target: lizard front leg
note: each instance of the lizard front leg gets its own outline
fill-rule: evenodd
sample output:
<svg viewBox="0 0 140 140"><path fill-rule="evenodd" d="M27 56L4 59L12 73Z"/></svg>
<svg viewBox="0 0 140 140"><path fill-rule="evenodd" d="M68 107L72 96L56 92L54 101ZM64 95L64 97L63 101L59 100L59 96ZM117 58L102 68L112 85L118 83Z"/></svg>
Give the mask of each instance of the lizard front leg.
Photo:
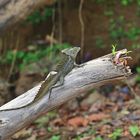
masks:
<svg viewBox="0 0 140 140"><path fill-rule="evenodd" d="M59 84L55 86L55 85L51 87L50 86L49 93L49 100L51 96L52 89L55 88L62 86L64 83L64 76L60 76L59 81L60 83Z"/></svg>

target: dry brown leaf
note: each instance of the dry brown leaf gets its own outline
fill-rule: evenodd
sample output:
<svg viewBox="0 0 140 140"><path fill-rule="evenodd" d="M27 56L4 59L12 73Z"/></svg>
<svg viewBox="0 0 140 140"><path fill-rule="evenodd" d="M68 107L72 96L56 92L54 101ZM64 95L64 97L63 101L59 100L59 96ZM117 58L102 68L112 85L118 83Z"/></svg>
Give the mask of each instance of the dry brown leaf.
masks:
<svg viewBox="0 0 140 140"><path fill-rule="evenodd" d="M100 130L100 134L102 135L106 135L111 133L111 126L109 125L103 125Z"/></svg>
<svg viewBox="0 0 140 140"><path fill-rule="evenodd" d="M128 130L126 130L123 132L123 136L127 137L126 136L128 137L130 134Z"/></svg>
<svg viewBox="0 0 140 140"><path fill-rule="evenodd" d="M75 117L68 120L68 125L70 125L74 127L83 126L87 126L88 122L88 120L86 118L82 117Z"/></svg>
<svg viewBox="0 0 140 140"><path fill-rule="evenodd" d="M80 138L80 140L91 140L92 139L91 136L87 136L83 138Z"/></svg>
<svg viewBox="0 0 140 140"><path fill-rule="evenodd" d="M28 140L36 140L37 138L36 139L37 135L33 134L35 135L33 135L29 138L25 139Z"/></svg>
<svg viewBox="0 0 140 140"><path fill-rule="evenodd" d="M110 115L102 113L97 113L99 114L93 114L88 116L88 120L93 121L101 121L101 120L110 118Z"/></svg>
<svg viewBox="0 0 140 140"><path fill-rule="evenodd" d="M41 128L38 133L38 136L45 136L46 134L47 133L45 128Z"/></svg>
<svg viewBox="0 0 140 140"><path fill-rule="evenodd" d="M64 126L65 125L64 121L60 118L56 118L53 122L53 125L58 126Z"/></svg>
<svg viewBox="0 0 140 140"><path fill-rule="evenodd" d="M29 136L29 138L32 132L32 129L23 129L21 130L14 135L13 138L18 139L16 138L20 139L22 137L23 138Z"/></svg>

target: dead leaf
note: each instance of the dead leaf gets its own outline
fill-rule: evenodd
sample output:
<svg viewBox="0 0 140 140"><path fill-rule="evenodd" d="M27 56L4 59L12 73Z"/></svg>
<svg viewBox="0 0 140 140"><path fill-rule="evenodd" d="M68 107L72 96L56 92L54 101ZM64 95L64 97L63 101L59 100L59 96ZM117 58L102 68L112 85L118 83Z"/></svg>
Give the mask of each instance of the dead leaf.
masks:
<svg viewBox="0 0 140 140"><path fill-rule="evenodd" d="M68 120L68 125L70 125L74 127L83 126L87 126L88 122L88 120L86 118L82 117L75 117Z"/></svg>
<svg viewBox="0 0 140 140"><path fill-rule="evenodd" d="M47 133L45 128L41 128L38 133L38 136L45 136L46 134Z"/></svg>
<svg viewBox="0 0 140 140"><path fill-rule="evenodd" d="M65 125L64 121L60 118L56 118L53 122L53 125L56 126L64 126Z"/></svg>
<svg viewBox="0 0 140 140"><path fill-rule="evenodd" d="M126 130L123 132L123 136L128 137L130 134L128 130Z"/></svg>
<svg viewBox="0 0 140 140"><path fill-rule="evenodd" d="M92 139L91 136L87 136L83 138L80 138L80 140L91 140Z"/></svg>
<svg viewBox="0 0 140 140"><path fill-rule="evenodd" d="M111 126L109 125L103 125L100 130L100 134L102 135L106 135L111 133Z"/></svg>
<svg viewBox="0 0 140 140"><path fill-rule="evenodd" d="M33 134L35 135L33 135L29 138L25 139L28 140L36 140L37 138L36 139L37 135Z"/></svg>
<svg viewBox="0 0 140 140"><path fill-rule="evenodd" d="M18 139L26 137L26 138L31 136L32 130L33 129L23 129L21 130L15 134L14 133L13 139Z"/></svg>
<svg viewBox="0 0 140 140"><path fill-rule="evenodd" d="M88 120L93 121L101 121L101 120L110 118L110 115L102 113L97 113L99 114L93 114L88 116Z"/></svg>

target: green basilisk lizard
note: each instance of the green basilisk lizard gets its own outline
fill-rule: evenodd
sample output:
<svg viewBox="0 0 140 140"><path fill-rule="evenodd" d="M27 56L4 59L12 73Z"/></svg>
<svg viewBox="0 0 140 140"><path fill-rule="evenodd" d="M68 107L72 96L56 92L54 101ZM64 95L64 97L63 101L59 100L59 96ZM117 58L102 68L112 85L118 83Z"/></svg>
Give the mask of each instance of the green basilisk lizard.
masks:
<svg viewBox="0 0 140 140"><path fill-rule="evenodd" d="M61 51L63 55L63 61L62 59L61 63L58 64L56 70L57 74L52 78L50 83L48 86L48 81L46 80L42 85L36 97L42 95L40 94L44 95L48 90L49 92L49 97L50 99L52 89L63 85L64 81L64 77L76 66L80 66L76 64L75 61L77 55L80 50L80 47L72 47L74 48L66 49L65 49ZM58 85L54 85L58 82L59 80L59 84Z"/></svg>
<svg viewBox="0 0 140 140"><path fill-rule="evenodd" d="M49 93L49 98L51 97L51 93L52 89L60 86L63 85L64 81L64 77L76 66L80 66L76 64L75 61L77 55L80 50L80 47L74 47L72 48L68 48L61 51L62 53L62 58L63 56L61 63L58 64L56 70L57 71L51 71L48 75L44 82L42 83L40 88L37 94L33 100L29 103L25 105L18 107L12 108L0 109L0 111L10 110L14 110L26 107L31 105L37 102L38 101L48 93ZM57 82L58 82L60 83L56 85Z"/></svg>

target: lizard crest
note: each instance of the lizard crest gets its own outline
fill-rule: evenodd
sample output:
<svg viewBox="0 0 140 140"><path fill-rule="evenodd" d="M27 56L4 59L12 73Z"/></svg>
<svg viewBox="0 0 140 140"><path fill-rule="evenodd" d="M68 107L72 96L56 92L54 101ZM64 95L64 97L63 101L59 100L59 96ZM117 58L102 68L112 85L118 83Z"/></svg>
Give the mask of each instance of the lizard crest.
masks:
<svg viewBox="0 0 140 140"><path fill-rule="evenodd" d="M67 55L68 56L69 56L73 59L75 59L77 55L80 50L80 47L75 47L71 48L67 48L61 51L62 53Z"/></svg>

